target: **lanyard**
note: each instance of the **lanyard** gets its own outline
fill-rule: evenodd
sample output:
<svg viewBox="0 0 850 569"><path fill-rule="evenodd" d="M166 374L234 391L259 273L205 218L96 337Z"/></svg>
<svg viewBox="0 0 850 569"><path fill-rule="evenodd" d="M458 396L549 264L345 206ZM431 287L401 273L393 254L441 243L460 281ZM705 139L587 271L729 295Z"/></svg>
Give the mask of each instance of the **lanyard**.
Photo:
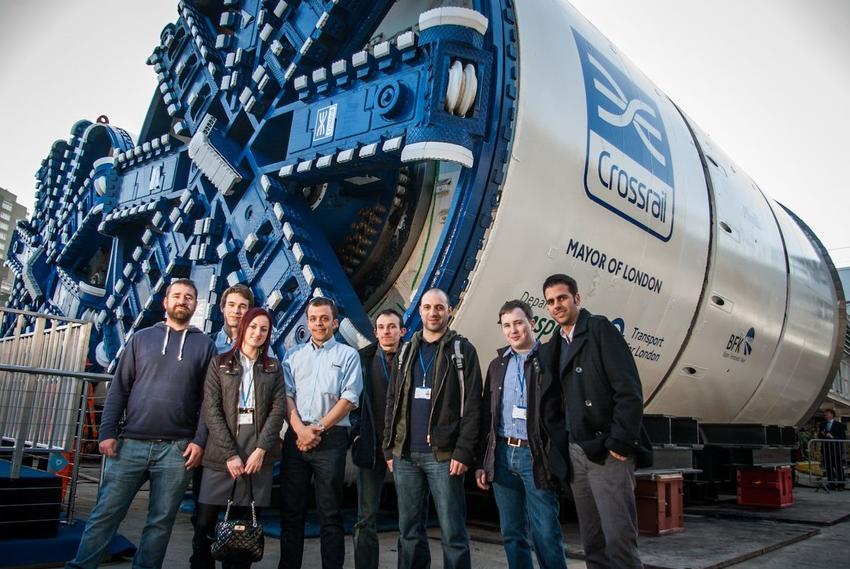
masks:
<svg viewBox="0 0 850 569"><path fill-rule="evenodd" d="M436 351L429 361L427 366L425 365L420 348L418 352L418 356L420 367L423 373L423 378L422 387L426 387L426 382L429 371L436 357Z"/></svg>
<svg viewBox="0 0 850 569"><path fill-rule="evenodd" d="M525 390L525 376L523 366L524 361L520 359L518 355L514 353L513 357L516 368L516 373L517 383L519 390L519 402L522 403L524 402L526 397Z"/></svg>
<svg viewBox="0 0 850 569"><path fill-rule="evenodd" d="M251 378L249 382L247 391L243 393L242 388L243 383L240 377L240 397L242 405L241 404L242 408L247 408L247 404L252 391L254 381L254 377L252 372Z"/></svg>
<svg viewBox="0 0 850 569"><path fill-rule="evenodd" d="M383 370L384 375L387 383L390 383L390 376L388 368L386 361L386 354L381 347L379 350L379 355Z"/></svg>

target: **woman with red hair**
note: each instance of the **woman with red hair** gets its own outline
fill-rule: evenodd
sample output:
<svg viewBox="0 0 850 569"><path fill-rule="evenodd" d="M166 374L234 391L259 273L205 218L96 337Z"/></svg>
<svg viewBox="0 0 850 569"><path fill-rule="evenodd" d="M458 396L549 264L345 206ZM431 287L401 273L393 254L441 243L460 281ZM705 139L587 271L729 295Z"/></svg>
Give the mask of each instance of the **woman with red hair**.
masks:
<svg viewBox="0 0 850 569"><path fill-rule="evenodd" d="M272 327L270 314L263 308L252 308L242 317L232 349L216 357L209 366L205 384L204 411L209 433L203 461L205 469L198 502L199 543L194 543L193 566L212 569L216 564L209 552L215 525L233 490L234 481L241 478L237 484L230 516L234 519L250 519L251 489L256 507L266 507L270 503L273 463L280 458L279 433L283 424L286 408L282 367L278 360L268 355ZM239 564L224 564L225 568L249 567L251 563Z"/></svg>

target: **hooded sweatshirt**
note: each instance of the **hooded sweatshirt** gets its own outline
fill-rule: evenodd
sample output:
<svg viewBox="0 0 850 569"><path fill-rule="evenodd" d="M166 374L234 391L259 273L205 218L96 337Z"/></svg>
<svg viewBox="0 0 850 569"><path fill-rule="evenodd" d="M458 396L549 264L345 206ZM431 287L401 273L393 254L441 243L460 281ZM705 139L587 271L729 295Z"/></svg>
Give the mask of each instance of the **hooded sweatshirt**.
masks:
<svg viewBox="0 0 850 569"><path fill-rule="evenodd" d="M192 326L184 330L174 330L162 322L134 334L121 357L108 393L102 416L99 440L117 438L119 434L118 422L126 410L126 422L120 436L144 440L161 439L165 440L190 439L201 446L205 446L206 430L199 422L207 366L216 352L214 342L204 333Z"/></svg>

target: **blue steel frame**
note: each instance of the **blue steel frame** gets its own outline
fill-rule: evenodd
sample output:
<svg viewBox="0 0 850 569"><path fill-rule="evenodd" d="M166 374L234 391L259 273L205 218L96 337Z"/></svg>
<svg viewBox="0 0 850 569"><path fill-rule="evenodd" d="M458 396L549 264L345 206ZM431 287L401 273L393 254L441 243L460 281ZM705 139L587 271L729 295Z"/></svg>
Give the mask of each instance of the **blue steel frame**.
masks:
<svg viewBox="0 0 850 569"><path fill-rule="evenodd" d="M258 302L272 309L275 322L274 348L280 355L287 345L306 340L302 308L316 293L335 299L347 324L347 342L372 337L363 299L371 289L362 285L377 256L395 254L384 234L396 235L415 210L420 186L427 188L430 181L416 178L401 156L405 146L422 142L448 143L471 151L475 163L462 171L447 222L405 317L411 331L421 326L416 308L422 291L435 286L447 291L453 304L459 302L496 209L511 146L518 81L516 32L512 0L477 0L474 8L490 20L486 34L455 24L405 32L362 51L393 3L388 0L304 0L300 1L226 0L219 4L184 0L178 3L179 19L162 30L160 43L148 60L160 80L136 144L124 130L105 123L77 122L68 141L57 141L37 173L36 207L32 218L17 225L7 262L16 274L10 307L90 319L96 323L93 359L111 369L134 331L162 319L162 297L170 279L191 276L199 287L199 312L205 331L216 331L223 321L217 307L220 291L237 281L251 285ZM475 67L479 92L468 116L451 115L444 107L450 65L457 60ZM13 323L7 318L0 331L7 334Z"/></svg>

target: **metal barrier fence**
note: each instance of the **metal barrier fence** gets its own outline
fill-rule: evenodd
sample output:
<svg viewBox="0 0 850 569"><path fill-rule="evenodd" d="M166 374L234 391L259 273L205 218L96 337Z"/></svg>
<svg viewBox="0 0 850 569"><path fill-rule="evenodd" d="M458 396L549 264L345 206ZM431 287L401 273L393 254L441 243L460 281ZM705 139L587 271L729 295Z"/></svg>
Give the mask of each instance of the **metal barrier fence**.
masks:
<svg viewBox="0 0 850 569"><path fill-rule="evenodd" d="M101 458L97 450L97 427L106 385L112 376L85 372L91 326L90 322L5 308L0 308L0 319L15 315L13 334L0 339L0 436L2 440L0 459L9 460L10 479L19 479L24 465L53 472L62 479L62 494L56 512L63 512L65 521L73 522L77 484L81 480L98 482L100 478ZM5 487L3 491L16 491L28 489L18 484ZM0 525L12 522L0 511Z"/></svg>
<svg viewBox="0 0 850 569"><path fill-rule="evenodd" d="M810 439L807 446L808 464L808 481L818 489L823 489L827 491L844 488L847 477L848 460L850 460L850 440L840 440L828 439Z"/></svg>

